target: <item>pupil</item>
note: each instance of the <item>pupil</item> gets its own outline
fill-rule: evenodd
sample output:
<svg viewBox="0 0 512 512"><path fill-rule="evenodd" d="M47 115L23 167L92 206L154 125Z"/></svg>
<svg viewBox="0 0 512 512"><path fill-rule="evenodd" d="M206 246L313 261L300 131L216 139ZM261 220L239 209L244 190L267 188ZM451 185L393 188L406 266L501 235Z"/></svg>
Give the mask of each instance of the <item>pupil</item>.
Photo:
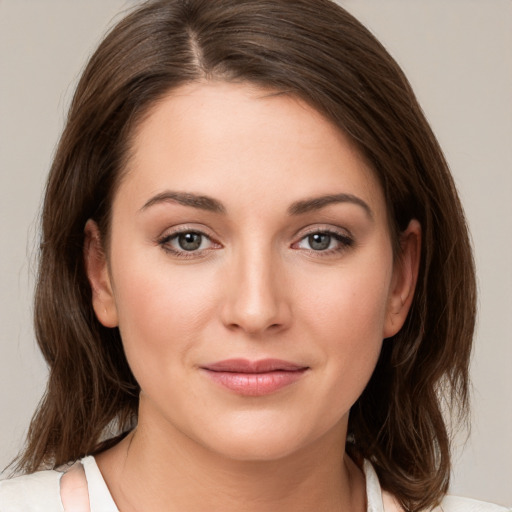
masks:
<svg viewBox="0 0 512 512"><path fill-rule="evenodd" d="M178 241L180 248L186 251L191 251L196 250L200 247L201 243L201 235L197 233L185 233L178 236Z"/></svg>
<svg viewBox="0 0 512 512"><path fill-rule="evenodd" d="M331 240L331 236L327 234L320 234L319 233L308 236L310 245L313 250L324 250L328 248Z"/></svg>

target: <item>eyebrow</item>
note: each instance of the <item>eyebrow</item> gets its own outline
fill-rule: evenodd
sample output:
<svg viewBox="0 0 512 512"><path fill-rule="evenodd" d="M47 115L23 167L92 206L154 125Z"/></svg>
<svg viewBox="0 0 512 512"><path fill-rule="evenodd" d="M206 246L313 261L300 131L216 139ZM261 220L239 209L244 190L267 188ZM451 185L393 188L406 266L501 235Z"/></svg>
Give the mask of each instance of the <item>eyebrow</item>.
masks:
<svg viewBox="0 0 512 512"><path fill-rule="evenodd" d="M210 197L188 193L170 191L166 191L154 196L145 203L141 209L141 212L154 205L168 202L175 203L217 213L226 213L224 206L218 201Z"/></svg>
<svg viewBox="0 0 512 512"><path fill-rule="evenodd" d="M373 220L373 212L367 203L360 198L351 194L339 193L341 194L326 195L298 201L293 203L288 209L289 215L299 215L324 208L329 205L337 203L351 203L360 206L366 213L369 218Z"/></svg>
<svg viewBox="0 0 512 512"><path fill-rule="evenodd" d="M221 202L208 196L172 191L165 191L154 196L145 203L141 209L143 211L154 205L158 204L171 202L211 212L226 214L226 209ZM340 193L340 194L325 195L297 201L291 204L287 211L289 215L295 216L321 209L332 204L341 203L349 203L357 205L363 209L370 219L373 219L373 212L366 202L360 198L351 194Z"/></svg>

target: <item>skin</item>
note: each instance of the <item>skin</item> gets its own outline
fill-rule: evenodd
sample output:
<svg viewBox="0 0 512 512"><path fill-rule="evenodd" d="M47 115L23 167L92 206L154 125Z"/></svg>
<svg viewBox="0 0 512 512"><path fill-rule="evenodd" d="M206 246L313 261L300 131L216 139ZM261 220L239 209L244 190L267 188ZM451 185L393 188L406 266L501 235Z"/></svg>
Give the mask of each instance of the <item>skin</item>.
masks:
<svg viewBox="0 0 512 512"><path fill-rule="evenodd" d="M133 153L114 200L108 255L104 253L98 227L90 220L86 227L85 257L97 317L107 327L119 327L128 361L141 388L139 426L122 442L96 459L120 510L189 511L366 510L363 473L344 452L349 411L371 377L384 339L400 330L412 300L419 258L420 226L413 220L402 237L403 257L394 259L382 190L374 174L344 134L304 102L286 95L276 95L249 85L215 82L186 85L172 92L154 107L134 133ZM200 367L233 357L254 360L276 357L308 368L297 382L264 396L243 396L212 381ZM168 191L207 196L222 204L223 213L161 199ZM300 201L337 194L352 198L290 215L290 206ZM177 233L204 232L199 250L184 251ZM323 233L328 247L313 245L312 233Z"/></svg>

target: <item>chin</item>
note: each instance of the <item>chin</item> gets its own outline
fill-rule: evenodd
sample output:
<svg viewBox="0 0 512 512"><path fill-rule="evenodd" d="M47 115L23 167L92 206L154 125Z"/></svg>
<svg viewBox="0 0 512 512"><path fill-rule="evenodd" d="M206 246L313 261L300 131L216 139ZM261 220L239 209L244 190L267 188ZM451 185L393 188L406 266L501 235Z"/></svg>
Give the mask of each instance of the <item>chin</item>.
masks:
<svg viewBox="0 0 512 512"><path fill-rule="evenodd" d="M220 455L227 459L242 462L270 462L284 459L301 450L304 447L302 442L291 442L289 437L285 435L280 436L276 435L255 435L246 437L244 436L234 435L227 439L215 444L211 447Z"/></svg>
<svg viewBox="0 0 512 512"><path fill-rule="evenodd" d="M214 452L228 459L243 462L268 462L280 460L302 452L306 452L318 440L326 435L326 428L322 429L317 425L313 427L306 421L298 419L294 420L281 414L279 418L271 414L266 417L262 415L249 415L244 418L242 414L230 421L217 428L210 426L208 439L203 437L202 444Z"/></svg>

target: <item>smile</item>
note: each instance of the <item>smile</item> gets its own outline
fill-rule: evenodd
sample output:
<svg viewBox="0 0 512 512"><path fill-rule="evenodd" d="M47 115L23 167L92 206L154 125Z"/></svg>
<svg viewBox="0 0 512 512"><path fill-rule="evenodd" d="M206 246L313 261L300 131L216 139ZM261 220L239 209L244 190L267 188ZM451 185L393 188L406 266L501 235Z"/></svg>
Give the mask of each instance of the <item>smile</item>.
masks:
<svg viewBox="0 0 512 512"><path fill-rule="evenodd" d="M298 381L308 369L307 367L276 359L268 359L257 361L252 361L241 359L232 359L214 363L201 368L214 382L238 394L248 396L261 396L273 393Z"/></svg>

